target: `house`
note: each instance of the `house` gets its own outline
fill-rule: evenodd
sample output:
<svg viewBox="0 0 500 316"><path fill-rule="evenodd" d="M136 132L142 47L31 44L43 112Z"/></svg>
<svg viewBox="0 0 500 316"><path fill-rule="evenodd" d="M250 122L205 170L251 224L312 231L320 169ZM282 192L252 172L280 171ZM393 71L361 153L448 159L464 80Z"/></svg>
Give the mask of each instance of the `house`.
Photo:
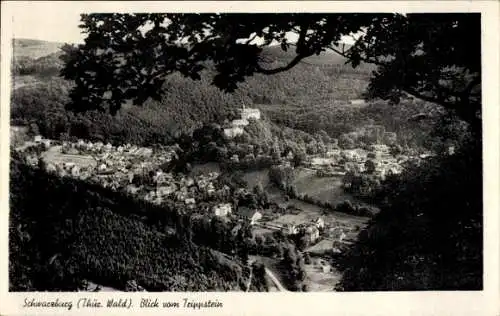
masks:
<svg viewBox="0 0 500 316"><path fill-rule="evenodd" d="M212 182L210 182L206 188L206 193L210 195L213 195L215 192L215 188Z"/></svg>
<svg viewBox="0 0 500 316"><path fill-rule="evenodd" d="M232 211L232 207L230 203L222 203L213 207L213 209L214 215L222 217L229 215Z"/></svg>
<svg viewBox="0 0 500 316"><path fill-rule="evenodd" d="M322 229L325 227L325 223L323 219L319 217L314 221L316 222L314 222L317 228L321 230Z"/></svg>
<svg viewBox="0 0 500 316"><path fill-rule="evenodd" d="M80 174L80 168L77 166L73 166L71 169L71 176L74 177L78 177Z"/></svg>
<svg viewBox="0 0 500 316"><path fill-rule="evenodd" d="M188 178L183 178L181 182L181 183L187 187L193 186L195 183L194 179L190 177L186 177Z"/></svg>
<svg viewBox="0 0 500 316"><path fill-rule="evenodd" d="M237 154L235 154L229 159L233 162L239 163L237 162L239 162L239 158Z"/></svg>
<svg viewBox="0 0 500 316"><path fill-rule="evenodd" d="M34 142L38 143L42 141L42 137L41 135L37 135L35 136L34 137Z"/></svg>
<svg viewBox="0 0 500 316"><path fill-rule="evenodd" d="M138 192L140 188L134 185L127 185L126 188L126 192L131 194L135 194L138 193Z"/></svg>
<svg viewBox="0 0 500 316"><path fill-rule="evenodd" d="M255 209L251 209L247 207L239 207L238 210L238 215L242 218L250 223L250 225L253 225L262 218L262 213L261 213Z"/></svg>
<svg viewBox="0 0 500 316"><path fill-rule="evenodd" d="M108 168L106 164L102 163L98 166L97 170L98 168L98 173L104 173L108 171Z"/></svg>
<svg viewBox="0 0 500 316"><path fill-rule="evenodd" d="M353 99L355 100L350 100L350 104L353 105L362 105L366 103L366 101L362 99Z"/></svg>
<svg viewBox="0 0 500 316"><path fill-rule="evenodd" d="M249 123L249 121L245 119L237 119L233 120L231 124L233 128L238 127L243 127L248 125Z"/></svg>
<svg viewBox="0 0 500 316"><path fill-rule="evenodd" d="M46 167L46 171L49 172L56 172L57 170L56 166L54 164L50 163L48 163Z"/></svg>
<svg viewBox="0 0 500 316"><path fill-rule="evenodd" d="M173 185L165 186L161 186L157 187L156 191L158 196L168 196L175 192L177 189L177 188L174 183Z"/></svg>
<svg viewBox="0 0 500 316"><path fill-rule="evenodd" d="M286 234L290 235L294 235L299 233L299 228L294 224L288 223L284 226L283 227L283 232Z"/></svg>
<svg viewBox="0 0 500 316"><path fill-rule="evenodd" d="M187 198L184 200L185 204L189 204L187 205L191 204L191 205L196 203L195 199L193 198Z"/></svg>
<svg viewBox="0 0 500 316"><path fill-rule="evenodd" d="M76 165L72 162L64 162L63 167L68 170L70 170Z"/></svg>
<svg viewBox="0 0 500 316"><path fill-rule="evenodd" d="M243 134L243 128L239 127L234 127L230 128L226 128L223 130L224 134L227 138L233 138L242 134Z"/></svg>
<svg viewBox="0 0 500 316"><path fill-rule="evenodd" d="M252 118L252 119L259 120L261 116L260 110L259 109L249 108L245 108L245 106L242 107L240 114L242 119L248 120Z"/></svg>
<svg viewBox="0 0 500 316"><path fill-rule="evenodd" d="M42 139L41 142L44 146L45 150L49 149L51 145L51 140L47 139Z"/></svg>
<svg viewBox="0 0 500 316"><path fill-rule="evenodd" d="M311 243L312 243L316 242L319 238L320 237L318 228L314 225L310 225L305 228L305 234L309 239Z"/></svg>
<svg viewBox="0 0 500 316"><path fill-rule="evenodd" d="M329 273L331 269L331 266L329 265L322 265L321 268L322 268L322 272L325 273Z"/></svg>

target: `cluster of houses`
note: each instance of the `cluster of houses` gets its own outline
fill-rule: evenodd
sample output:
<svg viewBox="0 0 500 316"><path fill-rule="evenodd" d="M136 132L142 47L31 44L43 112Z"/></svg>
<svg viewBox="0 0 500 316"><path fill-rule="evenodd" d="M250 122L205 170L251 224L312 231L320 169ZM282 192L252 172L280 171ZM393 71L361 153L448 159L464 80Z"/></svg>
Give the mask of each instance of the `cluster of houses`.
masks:
<svg viewBox="0 0 500 316"><path fill-rule="evenodd" d="M163 171L159 166L176 158L175 148L164 150L152 150L131 145L115 146L108 144L86 142L82 140L75 143L67 142L53 143L37 136L33 141L24 146L23 149L43 144L43 151L39 154L30 153L25 156L27 162L34 166L40 166L42 162L45 169L56 174L96 183L104 187L119 191L123 191L156 205L161 205L167 201L171 201L185 205L187 209L195 209L199 203L209 200L213 201L210 210L213 215L224 218L231 218L236 217L254 224L263 217L258 210L245 207L240 207L233 211L233 204L220 201L231 201L233 197L230 187L218 181L219 172L211 172L189 176L181 173L175 174ZM243 195L247 193L246 189L240 188L234 195Z"/></svg>
<svg viewBox="0 0 500 316"><path fill-rule="evenodd" d="M307 237L310 243L315 243L320 237L320 233L325 227L325 221L320 217L315 220L311 222L307 223L303 223L295 225L296 224L286 224L283 228L283 232L288 235L303 234Z"/></svg>
<svg viewBox="0 0 500 316"><path fill-rule="evenodd" d="M182 174L178 174L166 173L160 170L156 170L153 175L150 183L141 184L135 184L133 178L126 187L126 191L132 194L136 194L141 198L154 204L160 205L169 200L182 203L188 206L188 208L194 208L199 200L204 200L208 197L217 196L222 199L230 197L230 188L226 185L220 186L217 180L219 174L216 172L211 172L207 174L200 174L193 177Z"/></svg>
<svg viewBox="0 0 500 316"><path fill-rule="evenodd" d="M355 149L337 149L328 151L324 157L312 157L309 161L308 167L316 171L318 176L343 176L347 172L364 172L367 168L367 161L370 160L374 167L374 175L383 180L389 174L398 174L402 172L402 164L412 158L404 155L401 155L396 158L390 154L388 146L384 145L372 145L372 151L367 151L361 148Z"/></svg>

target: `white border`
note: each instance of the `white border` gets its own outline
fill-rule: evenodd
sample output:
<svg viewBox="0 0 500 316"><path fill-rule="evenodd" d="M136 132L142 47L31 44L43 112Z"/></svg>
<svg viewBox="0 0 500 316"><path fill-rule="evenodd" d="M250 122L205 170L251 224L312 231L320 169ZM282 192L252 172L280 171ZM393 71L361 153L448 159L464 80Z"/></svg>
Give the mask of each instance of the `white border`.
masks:
<svg viewBox="0 0 500 316"><path fill-rule="evenodd" d="M138 293L122 293L110 295L103 293L8 293L8 241L8 165L10 78L9 67L11 55L11 25L13 8L21 8L42 15L44 10L55 10L61 15L70 12L276 12L474 12L482 12L483 91L484 143L484 272L484 290L476 292L381 292L359 293L148 293L148 297L156 297L167 300L181 300L185 297L196 300L212 298L224 303L224 308L201 311L160 309L153 311L145 309L115 310L104 309L100 311L109 314L128 314L133 312L141 314L160 313L185 314L191 312L222 315L329 315L333 314L352 315L499 315L499 231L498 227L499 221L499 127L499 51L500 9L498 1L337 1L333 2L323 1L308 2L304 1L268 1L264 2L242 1L207 2L203 1L140 2L82 1L76 2L18 1L14 2L2 2L1 72L0 155L0 315L34 314L68 314L66 309L21 309L25 297L77 299L83 296L103 298L133 297L137 301L142 295ZM78 310L74 309L70 313L94 314L100 310Z"/></svg>

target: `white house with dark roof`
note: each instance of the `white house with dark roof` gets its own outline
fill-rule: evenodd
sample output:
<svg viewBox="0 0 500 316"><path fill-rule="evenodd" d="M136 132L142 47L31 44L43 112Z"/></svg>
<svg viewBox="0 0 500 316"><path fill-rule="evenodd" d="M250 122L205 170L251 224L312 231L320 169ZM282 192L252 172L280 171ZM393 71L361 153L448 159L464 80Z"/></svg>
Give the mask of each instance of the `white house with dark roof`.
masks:
<svg viewBox="0 0 500 316"><path fill-rule="evenodd" d="M239 207L237 212L239 216L250 223L250 225L253 225L262 218L262 213L255 209L253 209L246 207Z"/></svg>

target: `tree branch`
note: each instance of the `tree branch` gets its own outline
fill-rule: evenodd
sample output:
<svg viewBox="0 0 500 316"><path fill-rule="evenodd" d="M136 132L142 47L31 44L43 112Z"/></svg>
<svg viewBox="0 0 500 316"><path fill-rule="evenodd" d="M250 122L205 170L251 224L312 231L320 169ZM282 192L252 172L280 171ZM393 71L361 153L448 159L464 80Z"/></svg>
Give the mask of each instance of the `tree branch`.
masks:
<svg viewBox="0 0 500 316"><path fill-rule="evenodd" d="M267 74L265 75L275 74L281 72L286 71L292 68L298 64L301 60L312 55L313 54L306 54L304 55L298 55L289 63L285 66L272 69L268 69L262 68L258 63L256 66L256 70L258 73Z"/></svg>
<svg viewBox="0 0 500 316"><path fill-rule="evenodd" d="M438 104L448 109L455 109L455 107L456 103L446 102L445 100L437 98L424 95L417 91L413 88L409 87L401 87L400 89L408 94L412 95L412 96L425 101Z"/></svg>
<svg viewBox="0 0 500 316"><path fill-rule="evenodd" d="M347 50L343 50L341 51L333 46L330 46L329 49L330 49L343 57L347 59L350 59L348 52L353 49L352 48L352 47ZM383 65L383 63L377 60L373 59L366 58L364 57L360 57L360 60L363 62L373 64L379 66Z"/></svg>

